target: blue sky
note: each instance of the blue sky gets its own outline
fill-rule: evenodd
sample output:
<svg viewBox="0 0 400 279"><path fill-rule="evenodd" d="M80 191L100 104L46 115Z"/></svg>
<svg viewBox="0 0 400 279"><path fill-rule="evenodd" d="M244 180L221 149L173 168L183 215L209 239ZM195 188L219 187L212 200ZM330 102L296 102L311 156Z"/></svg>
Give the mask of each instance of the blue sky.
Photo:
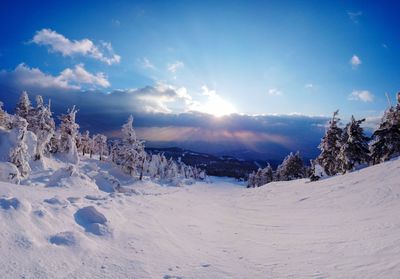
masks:
<svg viewBox="0 0 400 279"><path fill-rule="evenodd" d="M48 90L50 99L58 99L57 92L76 91L86 94L88 90L103 94L117 91L135 95L131 108L132 112L176 114L197 111L219 116L234 112L250 116L262 114L301 114L310 116L329 115L338 108L345 120L351 115L376 119L387 106L385 91L392 96L400 89L400 19L398 15L400 5L394 1L143 1L51 1L2 1L0 13L0 85L11 92L26 90L37 93ZM121 105L115 97L113 103L117 111Z"/></svg>

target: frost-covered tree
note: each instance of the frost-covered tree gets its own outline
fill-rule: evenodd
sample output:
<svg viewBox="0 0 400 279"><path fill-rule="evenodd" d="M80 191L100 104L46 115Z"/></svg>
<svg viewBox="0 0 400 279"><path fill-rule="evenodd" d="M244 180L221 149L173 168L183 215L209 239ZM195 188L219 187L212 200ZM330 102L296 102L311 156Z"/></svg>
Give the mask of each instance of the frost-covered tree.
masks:
<svg viewBox="0 0 400 279"><path fill-rule="evenodd" d="M256 172L254 171L248 175L247 186L247 188L251 188L256 187Z"/></svg>
<svg viewBox="0 0 400 279"><path fill-rule="evenodd" d="M338 157L340 150L341 146L342 134L342 129L337 125L340 120L337 116L338 116L338 111L335 111L323 138L322 139L320 144L318 147L321 151L320 155L317 157L316 162L318 164L324 169L327 175L334 175L340 172L340 166L338 163Z"/></svg>
<svg viewBox="0 0 400 279"><path fill-rule="evenodd" d="M282 181L286 181L303 178L305 177L305 168L303 160L302 160L299 152L294 153L296 154L291 153L287 156L286 156L281 165L278 166L276 175L278 180Z"/></svg>
<svg viewBox="0 0 400 279"><path fill-rule="evenodd" d="M23 119L28 120L28 116L31 109L32 109L28 94L27 93L26 91L23 91L21 94L15 110L15 114L20 117L25 118Z"/></svg>
<svg viewBox="0 0 400 279"><path fill-rule="evenodd" d="M60 133L59 148L60 152L67 154L67 159L72 163L79 163L79 158L76 143L76 138L78 134L79 125L76 122L76 115L77 111L74 106L71 110L68 110L67 114L61 115L59 119L61 120L60 129Z"/></svg>
<svg viewBox="0 0 400 279"><path fill-rule="evenodd" d="M59 130L56 130L50 139L49 144L48 142L47 149L48 149L50 153L57 153L59 150L60 132Z"/></svg>
<svg viewBox="0 0 400 279"><path fill-rule="evenodd" d="M149 159L147 165L146 163L147 168L146 172L150 177L155 178L159 175L160 157L158 154L152 154Z"/></svg>
<svg viewBox="0 0 400 279"><path fill-rule="evenodd" d="M271 167L269 163L266 167L262 169L260 168L255 172L250 173L248 179L248 183L247 187L249 188L254 187L259 187L266 184L271 182L274 180L272 167Z"/></svg>
<svg viewBox="0 0 400 279"><path fill-rule="evenodd" d="M398 93L398 101L396 106L391 107L385 112L380 124L373 134L372 138L372 142L370 146L371 156L373 164L377 164L388 160L396 156L400 156L400 93Z"/></svg>
<svg viewBox="0 0 400 279"><path fill-rule="evenodd" d="M107 155L107 138L105 135L101 134L95 134L93 138L93 151L94 153L99 155L99 159L102 160L104 159L104 155Z"/></svg>
<svg viewBox="0 0 400 279"><path fill-rule="evenodd" d="M122 145L121 141L117 139L110 142L109 151L109 155L108 160L113 163L117 165L121 165L121 158L120 154L121 146Z"/></svg>
<svg viewBox="0 0 400 279"><path fill-rule="evenodd" d="M142 159L145 153L144 150L144 146L143 142L137 139L136 134L133 128L133 118L131 114L127 122L122 127L122 146L118 152L118 156L121 157L122 166L123 170L131 175L136 175L138 171L138 168L141 164Z"/></svg>
<svg viewBox="0 0 400 279"><path fill-rule="evenodd" d="M18 169L22 177L26 177L30 174L31 169L29 165L29 159L28 148L25 142L25 136L27 132L27 128L28 124L26 120L22 117L16 116L14 122L14 127L18 127L18 133L17 137L16 146L10 150L9 161L15 165Z"/></svg>
<svg viewBox="0 0 400 279"><path fill-rule="evenodd" d="M91 143L90 132L86 130L84 134L82 136L81 134L80 143L80 150L78 150L82 153L83 157L85 154L90 154L91 152Z"/></svg>
<svg viewBox="0 0 400 279"><path fill-rule="evenodd" d="M0 127L6 128L7 129L11 129L12 127L13 117L6 112L3 108L4 103L0 101Z"/></svg>
<svg viewBox="0 0 400 279"><path fill-rule="evenodd" d="M175 161L171 158L170 159L166 167L165 174L165 178L171 180L171 181L177 179L179 176L179 172L178 167Z"/></svg>
<svg viewBox="0 0 400 279"><path fill-rule="evenodd" d="M366 119L356 120L353 115L350 122L346 126L343 132L341 148L338 157L341 172L345 173L354 169L358 165L368 163L370 159L369 154L368 143L369 139L364 133L361 123Z"/></svg>
<svg viewBox="0 0 400 279"><path fill-rule="evenodd" d="M37 138L37 144L36 149L35 160L40 160L44 154L50 151L49 148L50 141L53 136L55 132L55 124L50 108L50 103L48 106L44 105L43 98L40 96L36 96L36 107L30 110L29 115L30 122L28 125L28 130L34 132Z"/></svg>
<svg viewBox="0 0 400 279"><path fill-rule="evenodd" d="M262 170L261 175L262 173L262 178L261 185L263 185L272 182L274 180L273 175L273 170L270 164L268 163L266 167Z"/></svg>
<svg viewBox="0 0 400 279"><path fill-rule="evenodd" d="M5 127L6 126L5 123L6 113L3 109L3 104L4 106L3 102L0 101L0 125L1 127Z"/></svg>

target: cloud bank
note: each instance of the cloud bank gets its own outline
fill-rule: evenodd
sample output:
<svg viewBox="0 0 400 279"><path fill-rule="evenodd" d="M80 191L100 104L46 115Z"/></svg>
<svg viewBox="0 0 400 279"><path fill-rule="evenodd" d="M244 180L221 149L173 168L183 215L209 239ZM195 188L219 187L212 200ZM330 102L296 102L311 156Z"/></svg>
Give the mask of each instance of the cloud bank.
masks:
<svg viewBox="0 0 400 279"><path fill-rule="evenodd" d="M81 64L71 69L66 69L57 76L49 75L35 68L30 68L24 64L19 64L14 71L0 71L0 97L4 102L8 111L13 111L21 90L27 90L32 100L35 95L39 94L51 100L52 108L56 115L63 113L71 106L77 105L79 111L77 117L82 131L87 129L93 132L102 132L110 136L118 136L121 126L130 114L134 114L137 132L138 136L146 140L148 146L178 146L198 151L219 154L229 154L249 159L281 160L288 152L300 150L306 158L314 157L318 151L317 146L323 133L327 118L296 115L248 115L234 114L217 117L203 112L187 110L195 103L185 88L159 83L141 88L114 90L107 93L97 88L106 88L109 84L102 74L89 74ZM215 91L204 86L202 94L211 100L220 98ZM84 83L97 85L96 89L88 90L83 90L80 84Z"/></svg>
<svg viewBox="0 0 400 279"><path fill-rule="evenodd" d="M72 89L76 90L86 88L94 89L98 87L105 88L111 86L105 74L101 72L94 74L90 73L85 69L83 64L79 64L72 68L65 68L57 77L43 72L38 68L32 68L21 62L12 72L0 71L0 81L9 86L18 90L33 89L48 89L61 90Z"/></svg>

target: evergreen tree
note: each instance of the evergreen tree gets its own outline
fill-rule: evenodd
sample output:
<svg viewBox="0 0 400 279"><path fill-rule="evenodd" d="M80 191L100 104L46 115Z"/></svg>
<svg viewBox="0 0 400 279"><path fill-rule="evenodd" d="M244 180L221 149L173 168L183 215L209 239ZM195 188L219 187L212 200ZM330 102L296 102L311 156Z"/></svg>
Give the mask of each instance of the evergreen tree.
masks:
<svg viewBox="0 0 400 279"><path fill-rule="evenodd" d="M52 112L51 114L50 105L45 107L43 100L41 96L36 96L36 102L37 104L35 108L30 110L29 115L30 122L28 125L28 129L36 134L37 138L37 145L36 149L35 160L39 160L45 153L50 151L49 148L49 143L55 132L55 123L52 117Z"/></svg>
<svg viewBox="0 0 400 279"><path fill-rule="evenodd" d="M171 181L172 181L178 178L178 173L179 175L178 168L178 167L174 160L171 157L166 167L165 174L165 178L170 180Z"/></svg>
<svg viewBox="0 0 400 279"><path fill-rule="evenodd" d="M57 153L59 150L60 135L60 131L56 130L53 134L47 146L47 151L48 149L50 153Z"/></svg>
<svg viewBox="0 0 400 279"><path fill-rule="evenodd" d="M4 112L3 105L4 105L3 102L0 101L0 127L2 127L7 129L11 129L12 127L12 122L13 120L11 115L9 115L5 110Z"/></svg>
<svg viewBox="0 0 400 279"><path fill-rule="evenodd" d="M26 91L23 91L21 94L15 110L15 114L20 117L25 118L23 119L28 120L28 116L31 109L32 108L31 105L28 95Z"/></svg>
<svg viewBox="0 0 400 279"><path fill-rule="evenodd" d="M91 140L89 131L85 131L84 135L80 134L78 147L78 151L82 153L83 156L85 156L85 154L90 154L91 144L90 145Z"/></svg>
<svg viewBox="0 0 400 279"><path fill-rule="evenodd" d="M321 151L320 155L316 158L316 163L323 167L327 175L335 175L340 171L340 167L337 159L339 155L341 146L342 133L342 129L338 126L339 118L337 118L338 112L339 111L335 111L332 118L329 122L329 127L328 127L324 136L321 141L320 145L318 147Z"/></svg>
<svg viewBox="0 0 400 279"><path fill-rule="evenodd" d="M121 165L121 161L122 159L120 155L121 145L122 145L120 140L114 140L110 143L109 154L109 161L110 161L117 165Z"/></svg>
<svg viewBox="0 0 400 279"><path fill-rule="evenodd" d="M94 153L99 155L99 159L103 161L104 155L106 155L107 147L107 138L105 135L99 134L97 134L93 137L93 141Z"/></svg>
<svg viewBox="0 0 400 279"><path fill-rule="evenodd" d="M67 158L70 162L75 163L79 163L79 158L76 143L76 138L78 134L78 130L79 126L76 122L76 115L77 111L74 106L70 111L69 109L67 113L60 116L61 123L60 126L60 135L59 148L60 152L67 154Z"/></svg>
<svg viewBox="0 0 400 279"><path fill-rule="evenodd" d="M400 93L398 93L398 102L396 106L390 108L385 112L380 124L377 130L373 134L371 147L370 145L371 156L373 164L377 164L388 160L396 156L400 155Z"/></svg>
<svg viewBox="0 0 400 279"><path fill-rule="evenodd" d="M262 174L261 172L263 178L262 181L262 185L269 183L273 181L273 172L272 168L269 163L268 163L266 167L262 170Z"/></svg>
<svg viewBox="0 0 400 279"><path fill-rule="evenodd" d="M361 123L365 121L365 119L357 120L352 115L351 121L346 126L343 133L342 142L338 158L340 165L340 169L343 174L354 169L358 164L368 163L370 159L369 156L368 142L369 138L364 135L363 127L360 127Z"/></svg>
<svg viewBox="0 0 400 279"><path fill-rule="evenodd" d="M22 117L16 116L14 122L14 127L18 127L18 134L17 139L16 146L10 150L9 161L15 165L18 169L22 177L26 177L30 174L31 169L28 162L29 160L28 148L25 142L25 136L27 132L27 127L28 125L26 120Z"/></svg>
<svg viewBox="0 0 400 279"><path fill-rule="evenodd" d="M248 175L247 188L251 188L256 187L256 172L254 171Z"/></svg>
<svg viewBox="0 0 400 279"><path fill-rule="evenodd" d="M122 167L125 171L131 175L135 175L137 172L144 154L144 146L143 142L137 139L135 132L133 128L133 118L131 114L127 122L122 127L122 148L119 153L122 158Z"/></svg>
<svg viewBox="0 0 400 279"><path fill-rule="evenodd" d="M272 168L269 163L266 167L262 169L260 168L255 172L250 173L248 179L248 183L247 188L255 187L259 187L266 184L271 182L274 180L273 176L273 172Z"/></svg>
<svg viewBox="0 0 400 279"><path fill-rule="evenodd" d="M277 171L277 178L281 181L286 181L303 178L305 177L305 168L299 152L294 153L296 154L291 153L287 156L286 156L281 165L278 166Z"/></svg>

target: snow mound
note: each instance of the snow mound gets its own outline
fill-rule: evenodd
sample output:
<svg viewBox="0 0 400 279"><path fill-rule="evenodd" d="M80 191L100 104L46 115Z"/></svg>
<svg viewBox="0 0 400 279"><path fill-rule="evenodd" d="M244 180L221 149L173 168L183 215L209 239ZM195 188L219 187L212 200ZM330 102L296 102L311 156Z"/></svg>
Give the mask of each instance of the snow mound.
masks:
<svg viewBox="0 0 400 279"><path fill-rule="evenodd" d="M51 236L49 239L50 243L57 245L68 246L73 246L77 244L77 241L75 236L73 232L69 231L65 231L67 232L61 232Z"/></svg>
<svg viewBox="0 0 400 279"><path fill-rule="evenodd" d="M3 210L15 209L19 209L21 206L21 202L16 198L0 198L0 208L5 209Z"/></svg>
<svg viewBox="0 0 400 279"><path fill-rule="evenodd" d="M13 164L9 162L0 162L0 181L7 182L16 183L14 184L19 184L20 180L18 168Z"/></svg>
<svg viewBox="0 0 400 279"><path fill-rule="evenodd" d="M69 203L65 200L61 199L58 197L51 197L53 198L45 199L44 198L44 202L52 205L59 205L64 206L68 204Z"/></svg>
<svg viewBox="0 0 400 279"><path fill-rule="evenodd" d="M85 174L79 171L75 165L70 165L66 167L61 168L54 172L47 183L48 187L65 187L67 188L76 186L81 187L97 187L92 179Z"/></svg>
<svg viewBox="0 0 400 279"><path fill-rule="evenodd" d="M83 227L84 227L86 231L92 233L96 235L105 235L109 233L109 231L106 222L107 224L107 220L106 218L103 214L96 210L97 209L93 206L89 206L82 208L77 211L74 216L77 223Z"/></svg>

